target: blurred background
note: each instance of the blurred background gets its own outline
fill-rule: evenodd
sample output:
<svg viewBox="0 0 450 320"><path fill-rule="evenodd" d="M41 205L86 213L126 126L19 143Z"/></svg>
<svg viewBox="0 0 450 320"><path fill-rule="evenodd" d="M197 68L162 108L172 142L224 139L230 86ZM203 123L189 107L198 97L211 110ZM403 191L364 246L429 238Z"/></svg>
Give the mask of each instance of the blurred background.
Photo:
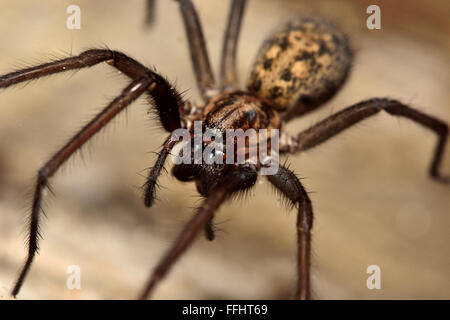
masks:
<svg viewBox="0 0 450 320"><path fill-rule="evenodd" d="M450 187L435 183L428 178L427 171L436 140L434 134L409 121L380 114L311 151L288 160L311 194L315 212L312 280L314 297L320 299L450 299ZM132 299L141 290L150 272L192 213L199 200L193 185L180 183L166 173L161 179L160 201L150 209L144 208L139 187L144 183L145 168L153 165L155 156L166 135L147 114L149 107L141 98L83 149L83 157L76 156L50 181L57 196L48 197L40 252L19 295L19 299ZM389 97L399 99L450 123L450 19L450 3L445 0L428 2L416 0L365 1L250 0L245 14L238 53L240 80L244 83L259 46L272 29L297 15L320 15L334 20L348 32L357 54L351 77L339 94L323 108L289 124L288 131L296 133L330 114L368 97ZM80 52L88 48L105 46L125 52L175 81L180 92L187 90L185 97L201 103L189 59L186 40L177 4L168 0L157 1L154 26L145 27L145 1L45 1L5 0L0 2L0 73ZM27 214L36 173L40 166L84 124L110 101L129 81L107 65L102 64L80 72L55 76L0 91L0 298L6 299L24 259ZM248 199L226 203L215 217L220 230L214 243L199 238L155 291L155 299L287 299L294 290L296 257L295 212L283 208L265 179L261 179ZM217 72L229 1L195 0L203 26L212 63ZM368 30L366 8L376 2L381 8L382 30ZM67 8L71 3L81 6L81 30L66 29ZM381 290L368 290L366 267L374 264L381 267ZM81 290L67 290L67 268L70 264L81 267ZM446 149L442 170L450 174L450 150Z"/></svg>

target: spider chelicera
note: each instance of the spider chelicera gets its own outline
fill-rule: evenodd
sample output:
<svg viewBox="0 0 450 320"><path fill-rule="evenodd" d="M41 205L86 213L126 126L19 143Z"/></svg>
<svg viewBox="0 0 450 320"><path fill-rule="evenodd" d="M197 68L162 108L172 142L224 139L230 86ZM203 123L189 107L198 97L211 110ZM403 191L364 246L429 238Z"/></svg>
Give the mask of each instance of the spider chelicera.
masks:
<svg viewBox="0 0 450 320"><path fill-rule="evenodd" d="M48 185L48 181L69 158L118 114L144 93L148 95L164 129L169 132L182 128L192 131L192 123L197 120L203 121L203 129L215 128L223 132L228 129L281 129L279 145L280 154L297 154L318 145L357 123L383 110L389 114L407 118L433 131L438 139L429 171L432 178L441 182L449 182L449 178L441 176L439 170L448 134L448 127L446 123L395 100L384 98L374 98L363 101L344 109L294 136L283 131L283 125L288 121L315 109L331 98L343 85L351 68L353 54L346 36L339 28L327 21L316 18L301 18L289 23L272 34L261 47L247 83L246 90L237 89L236 61L236 49L246 0L233 0L229 14L222 50L220 83L216 83L211 69L201 26L195 9L190 0L178 0L189 45L190 54L198 86L205 103L201 105L194 105L184 100L176 89L159 74L120 52L107 49L92 49L75 56L16 71L0 76L0 88L6 88L19 83L61 72L89 67L104 62L114 67L130 78L131 82L118 96L42 166L38 172L31 213L29 229L28 256L12 291L13 297L18 294L38 249L39 224L43 194ZM139 298L147 298L199 233L204 229L207 240L214 240L213 217L218 207L231 196L254 186L263 163L259 161L255 163L231 164L178 164L173 167L172 174L181 181L195 181L198 191L205 198L196 213L186 225L172 246L153 271ZM297 269L298 277L295 297L299 299L310 299L310 274L311 231L313 223L312 205L307 193L294 173L281 164L275 174L267 176L268 180L298 211L297 223L298 249ZM166 159L177 142L171 134L165 141L155 164L150 171L145 186L145 204L148 208L154 204L157 181Z"/></svg>

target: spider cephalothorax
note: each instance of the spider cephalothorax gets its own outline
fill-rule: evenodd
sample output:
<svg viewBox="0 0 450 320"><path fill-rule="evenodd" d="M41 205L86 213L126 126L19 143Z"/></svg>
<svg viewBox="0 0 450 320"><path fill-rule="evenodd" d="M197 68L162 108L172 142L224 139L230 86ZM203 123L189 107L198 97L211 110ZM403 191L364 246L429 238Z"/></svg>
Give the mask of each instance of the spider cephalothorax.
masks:
<svg viewBox="0 0 450 320"><path fill-rule="evenodd" d="M204 109L203 120L204 129L216 128L222 131L229 129L241 129L246 130L251 128L256 129L279 129L281 125L280 119L271 102L262 100L250 92L238 91L231 91L219 95L211 99Z"/></svg>
<svg viewBox="0 0 450 320"><path fill-rule="evenodd" d="M294 136L283 131L283 123L318 107L333 96L344 83L349 73L353 55L346 36L340 29L325 20L314 18L301 18L289 23L271 35L263 45L250 74L246 90L238 90L236 71L236 47L246 0L233 0L224 39L221 63L220 85L216 83L211 69L200 23L194 7L190 0L179 0L194 70L205 105L194 105L184 100L175 88L160 75L120 52L104 49L93 49L72 57L16 71L0 76L0 88L5 88L18 83L65 71L89 67L105 61L130 78L132 82L101 112L83 128L38 171L31 213L27 259L12 292L14 296L18 294L38 248L40 210L43 195L49 180L66 161L113 118L143 94L149 95L163 128L171 133L185 128L189 141L195 138L195 121L201 121L200 134L212 130L222 135L228 130L280 130L279 140L273 140L271 133L267 145L271 147L277 141L280 154L287 153L296 154L307 150L325 141L364 119L383 110L390 114L407 118L433 131L439 138L429 170L431 177L439 181L448 182L449 178L441 176L439 170L448 133L448 127L445 122L416 110L398 101L384 98L371 98L344 109ZM212 222L216 209L232 195L249 189L255 184L259 173L267 164L266 160L258 157L256 162L246 161L237 164L233 155L231 163L196 163L191 155L189 163L177 163L171 173L181 181L195 181L198 191L205 198L193 218L188 222L168 252L156 266L140 297L147 298L158 283L202 229L208 240L214 239ZM294 173L277 162L278 168L266 178L298 211L297 225L298 249L297 269L298 277L295 298L310 299L310 248L313 217L312 205L307 193ZM149 207L154 203L157 181L168 156L179 140L172 133L166 140L148 177L145 187L145 205ZM207 156L216 156L223 160L230 160L229 153L212 150ZM201 149L211 143L202 141L186 151ZM230 144L235 148L234 139Z"/></svg>

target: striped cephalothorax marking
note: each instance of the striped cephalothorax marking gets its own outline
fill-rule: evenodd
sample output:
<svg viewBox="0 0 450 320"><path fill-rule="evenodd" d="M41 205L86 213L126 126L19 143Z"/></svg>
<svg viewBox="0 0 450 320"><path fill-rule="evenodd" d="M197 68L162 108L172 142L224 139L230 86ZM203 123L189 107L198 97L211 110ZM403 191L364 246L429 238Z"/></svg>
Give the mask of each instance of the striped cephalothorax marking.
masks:
<svg viewBox="0 0 450 320"><path fill-rule="evenodd" d="M385 98L373 98L355 104L331 116L293 137L283 131L283 124L293 118L316 108L332 97L344 83L350 70L353 55L346 36L338 27L322 19L314 18L302 18L291 22L271 35L262 46L249 77L246 92L238 89L236 70L236 51L240 28L246 0L233 0L224 39L221 62L220 83L216 83L212 72L200 23L195 9L190 0L178 0L183 20L196 79L205 104L197 106L182 98L176 89L163 77L123 53L106 49L92 49L75 56L19 70L0 76L0 88L6 88L16 84L61 72L90 67L104 61L130 78L131 82L110 104L85 126L38 170L29 226L28 256L13 289L12 296L18 295L38 248L41 203L48 181L69 158L118 114L143 94L148 95L164 129L171 133L180 128L190 129L193 121L203 120L203 130L213 129L223 132L229 129L281 129L279 152L296 154L307 150L329 139L355 124L383 110L392 115L407 118L433 131L439 138L429 170L432 179L442 182L449 182L449 178L441 175L440 167L448 134L448 127L445 122L414 109L398 101ZM147 298L159 282L163 278L201 230L205 230L206 239L214 240L213 217L218 207L232 195L249 189L255 184L261 168L260 164L200 164L191 163L174 165L171 173L181 181L195 181L198 191L205 198L196 214L186 225L172 246L153 271L139 298ZM310 299L310 270L311 232L313 221L312 205L307 193L294 173L281 165L275 173L267 177L271 184L298 210L296 230L298 247L296 292L295 299ZM145 186L145 204L148 208L154 204L157 181L166 160L176 142L171 134L166 140L154 166L150 171ZM153 8L153 0L148 0L149 8Z"/></svg>
<svg viewBox="0 0 450 320"><path fill-rule="evenodd" d="M241 129L246 130L251 128L256 130L261 129L279 129L281 125L280 119L278 114L269 102L259 98L249 92L241 91L231 91L219 95L211 99L205 107L203 116L205 128L216 128L224 131L227 129Z"/></svg>

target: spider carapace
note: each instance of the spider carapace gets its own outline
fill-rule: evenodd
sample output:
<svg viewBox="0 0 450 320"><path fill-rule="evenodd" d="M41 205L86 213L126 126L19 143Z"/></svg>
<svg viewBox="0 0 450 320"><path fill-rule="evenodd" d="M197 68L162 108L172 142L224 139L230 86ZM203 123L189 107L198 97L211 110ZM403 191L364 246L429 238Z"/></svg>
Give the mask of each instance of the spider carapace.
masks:
<svg viewBox="0 0 450 320"><path fill-rule="evenodd" d="M18 83L61 72L89 67L102 62L106 62L131 78L131 83L104 109L43 165L38 172L31 213L29 231L28 256L11 294L17 296L38 249L40 210L44 190L48 187L48 181L65 161L69 158L121 111L143 94L148 94L164 130L173 133L176 129L185 128L191 133L194 121L202 121L202 130L213 129L223 133L228 129L280 129L279 154L297 154L316 146L355 124L383 110L392 115L407 118L433 131L438 139L429 171L432 178L442 182L449 182L449 178L441 176L439 170L448 134L448 127L446 123L395 100L384 98L373 98L357 103L327 118L294 136L283 131L283 124L320 106L334 95L344 83L350 71L353 55L347 37L336 25L319 18L300 18L287 24L269 36L260 49L250 74L246 90L239 90L236 69L236 51L242 19L246 4L246 0L233 0L229 14L223 45L220 74L220 83L216 83L210 65L202 30L197 13L190 0L178 0L179 6L182 15L192 62L198 86L205 103L198 106L184 100L175 88L166 80L155 72L122 53L106 49L92 49L75 56L16 71L0 76L0 88L5 88ZM213 216L218 207L232 195L250 188L254 185L264 162L232 164L175 164L171 173L181 181L195 181L198 191L205 198L196 213L186 225L166 254L156 266L139 298L147 298L198 234L203 230L208 240L214 239ZM280 164L275 173L266 176L269 181L298 211L296 228L298 249L296 290L295 299L310 299L310 260L313 213L311 202L300 181L292 171ZM167 159L177 141L171 134L165 141L154 166L150 170L144 190L145 205L149 207L154 203L157 181Z"/></svg>

